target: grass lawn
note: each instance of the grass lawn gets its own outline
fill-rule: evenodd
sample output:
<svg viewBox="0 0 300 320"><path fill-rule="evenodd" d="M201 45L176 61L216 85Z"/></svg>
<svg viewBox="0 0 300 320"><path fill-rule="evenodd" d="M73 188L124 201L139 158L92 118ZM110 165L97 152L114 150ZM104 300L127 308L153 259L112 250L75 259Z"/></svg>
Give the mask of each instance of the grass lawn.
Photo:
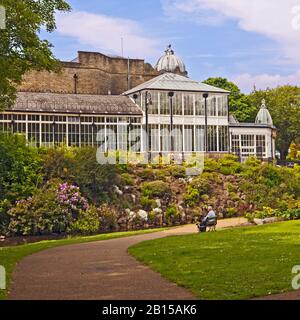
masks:
<svg viewBox="0 0 300 320"><path fill-rule="evenodd" d="M35 243L17 246L7 247L0 247L0 265L4 266L6 270L7 288L11 279L11 276L16 264L23 258L34 253L47 249L58 246L80 243L113 239L123 237L138 235L166 230L168 228L162 228L160 229L155 229L143 230L127 232L118 232L85 237L72 237L60 240L43 241ZM0 300L4 300L8 292L4 290L0 290Z"/></svg>
<svg viewBox="0 0 300 320"><path fill-rule="evenodd" d="M175 236L144 242L129 248L129 253L155 270L160 273L166 278L186 288L192 292L200 299L244 299L292 290L291 281L294 276L291 272L294 265L300 265L300 221L285 222L262 226L227 229L213 233L207 233L179 236Z"/></svg>

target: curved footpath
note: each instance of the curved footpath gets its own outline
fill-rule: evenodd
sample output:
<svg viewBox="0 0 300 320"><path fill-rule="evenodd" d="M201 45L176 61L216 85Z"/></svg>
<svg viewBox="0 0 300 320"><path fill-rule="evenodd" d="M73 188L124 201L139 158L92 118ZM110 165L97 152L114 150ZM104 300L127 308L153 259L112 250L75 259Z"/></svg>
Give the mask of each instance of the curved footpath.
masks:
<svg viewBox="0 0 300 320"><path fill-rule="evenodd" d="M56 299L61 300L74 300L78 299L91 300L118 300L122 299L147 300L195 299L192 293L163 278L148 267L141 264L127 253L127 248L142 241L156 239L173 235L181 235L198 232L194 224L160 232L116 239L57 247L34 254L25 258L19 263L14 271L8 297L9 299L40 300ZM246 221L242 217L218 221L218 228L238 226Z"/></svg>

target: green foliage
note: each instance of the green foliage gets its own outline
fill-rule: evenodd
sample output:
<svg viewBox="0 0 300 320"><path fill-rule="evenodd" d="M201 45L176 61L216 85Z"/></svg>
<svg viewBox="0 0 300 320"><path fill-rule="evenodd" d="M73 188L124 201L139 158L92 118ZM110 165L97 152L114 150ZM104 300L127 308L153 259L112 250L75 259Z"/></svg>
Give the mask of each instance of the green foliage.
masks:
<svg viewBox="0 0 300 320"><path fill-rule="evenodd" d="M249 98L244 94L240 90L237 85L231 82L224 78L216 77L218 78L209 78L203 82L205 83L219 88L221 88L230 91L229 100L229 111L234 114L239 121L244 122L253 122L255 118L257 112L257 108L251 105Z"/></svg>
<svg viewBox="0 0 300 320"><path fill-rule="evenodd" d="M41 169L41 160L37 149L27 146L25 136L14 134L7 134L1 133L0 136L0 201L5 199L11 202L31 196L42 182Z"/></svg>
<svg viewBox="0 0 300 320"><path fill-rule="evenodd" d="M144 196L153 197L158 196L156 197L161 197L168 196L172 193L168 184L162 181L158 180L155 180L157 181L145 182L143 183L141 187L141 191Z"/></svg>
<svg viewBox="0 0 300 320"><path fill-rule="evenodd" d="M166 220L170 223L173 223L177 221L180 216L180 213L176 205L171 205L167 208L165 216Z"/></svg>
<svg viewBox="0 0 300 320"><path fill-rule="evenodd" d="M151 168L146 168L142 170L143 171L138 172L139 177L143 179L144 180L151 180L155 179L155 177L154 170Z"/></svg>
<svg viewBox="0 0 300 320"><path fill-rule="evenodd" d="M297 140L300 136L299 127L300 129L300 88L295 86L286 85L272 89L256 91L252 92L249 97L252 105L257 107L257 110L260 107L262 99L266 99L266 104L272 116L274 124L278 130L278 134L276 142L281 154L281 159L285 159L288 154L289 148L292 142Z"/></svg>
<svg viewBox="0 0 300 320"><path fill-rule="evenodd" d="M99 232L100 226L100 222L98 214L96 207L92 206L87 210L86 211L80 210L77 220L73 223L71 224L70 228L70 232L73 234L80 234L87 235L94 234L98 232Z"/></svg>
<svg viewBox="0 0 300 320"><path fill-rule="evenodd" d="M218 161L216 159L212 158L205 157L207 158L205 158L204 167L204 172L215 172L219 170L220 169L220 165Z"/></svg>
<svg viewBox="0 0 300 320"><path fill-rule="evenodd" d="M8 233L8 227L10 220L10 218L8 214L9 209L11 209L12 205L9 201L5 199L6 200L0 201L0 235L4 235Z"/></svg>
<svg viewBox="0 0 300 320"><path fill-rule="evenodd" d="M184 200L186 205L190 207L194 207L199 201L201 196L199 191L195 188L190 185L187 188L186 193L184 195Z"/></svg>
<svg viewBox="0 0 300 320"><path fill-rule="evenodd" d="M278 209L273 209L269 207L265 207L261 210L256 210L255 212L246 214L246 218L251 222L253 222L255 218L256 219L263 219L272 217L276 217L281 218L287 220L295 220L300 219L300 202L298 207L288 209L284 211L282 211Z"/></svg>
<svg viewBox="0 0 300 320"><path fill-rule="evenodd" d="M141 196L140 201L140 203L143 209L147 211L148 211L157 207L157 204L155 200L153 199L151 199L147 196Z"/></svg>
<svg viewBox="0 0 300 320"><path fill-rule="evenodd" d="M230 207L232 208L228 208L226 212L226 217L230 218L233 217L237 216L238 214L238 212L236 208Z"/></svg>
<svg viewBox="0 0 300 320"><path fill-rule="evenodd" d="M121 175L121 182L123 185L132 186L134 185L134 180L130 174L128 173L124 173L122 174Z"/></svg>
<svg viewBox="0 0 300 320"><path fill-rule="evenodd" d="M100 225L101 231L106 231L104 232L111 231L115 231L117 228L117 222L118 218L116 210L108 205L109 204L102 204L98 209L98 213L100 220Z"/></svg>
<svg viewBox="0 0 300 320"><path fill-rule="evenodd" d="M184 166L176 165L172 165L174 166L170 166L169 171L172 176L176 178L185 178L186 176L186 170Z"/></svg>
<svg viewBox="0 0 300 320"><path fill-rule="evenodd" d="M51 44L46 40L39 39L41 29L45 29L48 33L56 30L55 19L55 14L59 11L70 11L69 5L64 0L42 0L38 1L30 0L1 0L0 5L4 6L6 10L6 28L0 31L0 68L1 72L0 81L0 110L11 106L14 102L16 96L17 86L21 83L23 75L30 70L37 70L58 71L59 65L51 51Z"/></svg>
<svg viewBox="0 0 300 320"><path fill-rule="evenodd" d="M226 155L223 157L218 161L220 168L219 170L221 174L226 175L233 175L237 173L240 173L242 169L242 166L240 162L239 164L237 157L233 155Z"/></svg>
<svg viewBox="0 0 300 320"><path fill-rule="evenodd" d="M33 196L25 200L17 201L15 207L11 208L8 212L10 219L8 230L11 235L36 235L58 233L64 233L69 232L73 222L76 222L80 214L83 215L82 211L87 211L89 208L87 201L80 194L78 187L57 181L51 181L45 185L42 189L38 190Z"/></svg>
<svg viewBox="0 0 300 320"><path fill-rule="evenodd" d="M60 146L55 148L50 148L42 151L43 169L44 178L46 181L57 178L62 179L72 180L74 178L70 169L74 160L75 154L75 150L76 149L64 146Z"/></svg>
<svg viewBox="0 0 300 320"><path fill-rule="evenodd" d="M61 233L66 231L72 220L72 216L68 210L65 214L59 205L56 192L56 186L51 185L37 192L33 197L26 200L22 200L18 201L15 207L9 210L10 222L8 228L9 232L14 235L35 235L42 234Z"/></svg>
<svg viewBox="0 0 300 320"><path fill-rule="evenodd" d="M212 191L212 185L213 183L217 183L219 182L219 178L217 174L215 173L204 172L203 174L198 177L193 179L191 183L187 186L186 191L186 192L183 197L186 205L193 207L201 200L204 195L208 197L208 196Z"/></svg>
<svg viewBox="0 0 300 320"><path fill-rule="evenodd" d="M103 198L103 194L110 192L113 185L117 183L117 170L116 166L107 164L99 164L96 160L96 149L91 147L81 148L75 149L74 156L74 162L70 168L71 176L74 177L73 180L80 188L82 192L88 199L96 204L99 204Z"/></svg>
<svg viewBox="0 0 300 320"><path fill-rule="evenodd" d="M299 160L300 158L300 150L299 150L297 145L296 143L292 143L290 146L289 153L287 157L288 160Z"/></svg>

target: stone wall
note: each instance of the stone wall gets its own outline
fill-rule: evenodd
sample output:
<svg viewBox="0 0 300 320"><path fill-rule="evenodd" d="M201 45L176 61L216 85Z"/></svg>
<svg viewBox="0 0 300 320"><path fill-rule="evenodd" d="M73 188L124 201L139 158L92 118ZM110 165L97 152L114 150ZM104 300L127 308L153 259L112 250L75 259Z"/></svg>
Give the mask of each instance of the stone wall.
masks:
<svg viewBox="0 0 300 320"><path fill-rule="evenodd" d="M61 62L62 66L60 73L50 73L46 71L37 71L31 72L25 75L22 85L19 87L19 91L43 92L64 93L75 93L75 91L80 94L100 94L105 95L109 94L116 95L120 94L134 87L159 75L159 73L149 64L140 59L127 59L116 57L109 57L101 53L87 52L78 52L78 57L76 62ZM76 74L77 80L73 79Z"/></svg>

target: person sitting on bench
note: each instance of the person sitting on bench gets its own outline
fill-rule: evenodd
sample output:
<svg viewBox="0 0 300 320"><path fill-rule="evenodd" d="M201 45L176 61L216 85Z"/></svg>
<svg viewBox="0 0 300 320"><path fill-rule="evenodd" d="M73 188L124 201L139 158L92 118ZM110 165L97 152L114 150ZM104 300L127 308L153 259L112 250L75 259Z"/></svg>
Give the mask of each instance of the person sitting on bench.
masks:
<svg viewBox="0 0 300 320"><path fill-rule="evenodd" d="M205 226L210 228L211 230L209 231L215 230L217 222L217 216L215 212L211 206L209 206L208 209L208 213L204 219L202 221L203 224L205 224Z"/></svg>

